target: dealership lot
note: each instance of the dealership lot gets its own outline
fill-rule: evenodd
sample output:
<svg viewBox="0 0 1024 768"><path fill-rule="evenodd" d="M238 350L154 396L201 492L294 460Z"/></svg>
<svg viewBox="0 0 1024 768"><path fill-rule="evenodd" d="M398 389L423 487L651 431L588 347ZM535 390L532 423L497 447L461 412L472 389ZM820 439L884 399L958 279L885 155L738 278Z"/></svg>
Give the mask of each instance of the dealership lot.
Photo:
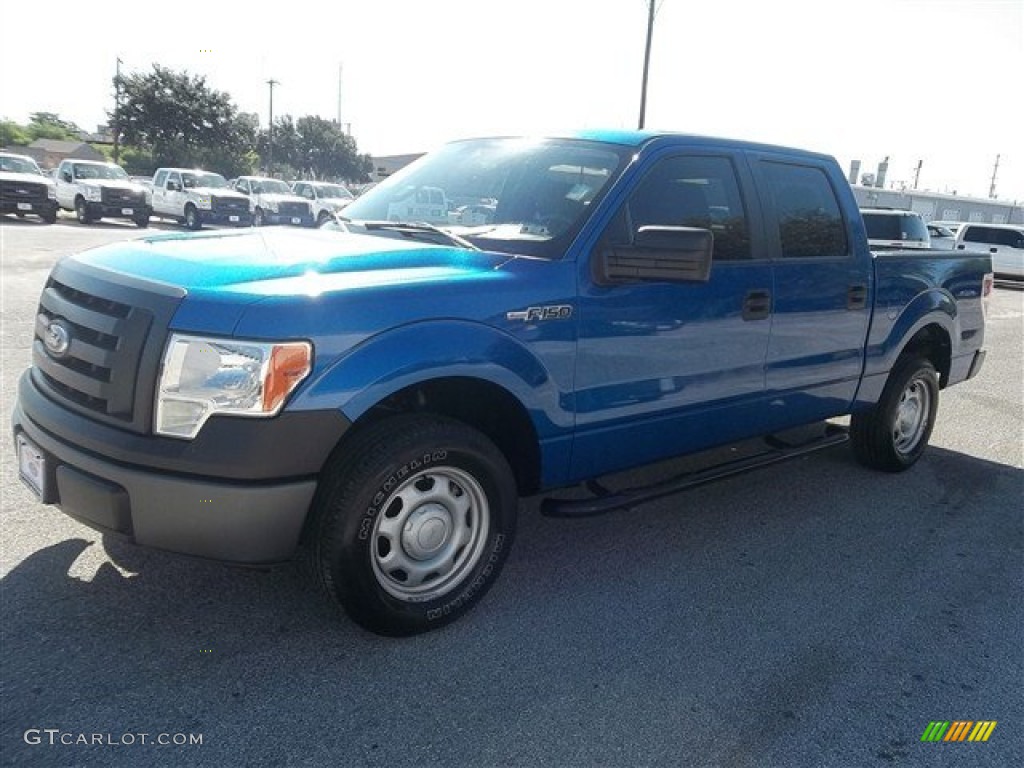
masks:
<svg viewBox="0 0 1024 768"><path fill-rule="evenodd" d="M480 606L457 624L423 637L397 642L366 634L315 593L297 568L245 572L111 543L33 499L17 480L10 439L2 444L2 718L0 758L4 764L163 765L499 765L1024 765L1024 605L1024 526L1020 507L1024 494L1024 291L1000 286L990 306L986 365L979 378L943 393L931 451L909 474L883 475L860 468L843 447L642 506L576 522L541 518L538 498L522 503L519 535L504 574ZM11 413L19 373L27 366L35 305L48 269L62 253L178 227L105 223L83 228L64 217L54 226L4 219L0 226L3 283L2 410ZM921 734L933 720L998 720L986 744L921 743ZM202 734L202 744L152 744L159 735Z"/></svg>

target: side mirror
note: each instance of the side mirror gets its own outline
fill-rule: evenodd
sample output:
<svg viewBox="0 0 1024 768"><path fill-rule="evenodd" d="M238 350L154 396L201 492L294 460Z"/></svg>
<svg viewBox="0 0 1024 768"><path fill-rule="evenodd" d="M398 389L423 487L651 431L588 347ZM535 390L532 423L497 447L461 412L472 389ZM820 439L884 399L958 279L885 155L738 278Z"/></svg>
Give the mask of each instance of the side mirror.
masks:
<svg viewBox="0 0 1024 768"><path fill-rule="evenodd" d="M166 184L166 189L169 191L181 191L181 186L178 182L172 181L168 181Z"/></svg>
<svg viewBox="0 0 1024 768"><path fill-rule="evenodd" d="M70 171L65 171L61 173L61 177L65 182L70 183L72 182L72 175Z"/></svg>
<svg viewBox="0 0 1024 768"><path fill-rule="evenodd" d="M643 226L636 232L632 244L606 247L599 250L594 261L595 279L603 285L624 282L706 282L710 277L713 249L713 234L710 230L701 228L666 226Z"/></svg>

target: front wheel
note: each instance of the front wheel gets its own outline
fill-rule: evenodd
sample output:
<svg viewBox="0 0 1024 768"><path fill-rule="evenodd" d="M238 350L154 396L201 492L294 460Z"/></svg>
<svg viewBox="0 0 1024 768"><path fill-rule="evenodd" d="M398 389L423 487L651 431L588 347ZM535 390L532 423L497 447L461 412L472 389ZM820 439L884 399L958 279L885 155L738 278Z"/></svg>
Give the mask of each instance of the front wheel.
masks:
<svg viewBox="0 0 1024 768"><path fill-rule="evenodd" d="M461 616L480 600L498 576L514 537L518 501L512 472L504 456L487 437L460 422L438 416L406 415L390 418L368 428L343 447L325 468L313 507L308 546L310 561L319 582L355 621L371 631L390 636L412 635L442 626Z"/></svg>
<svg viewBox="0 0 1024 768"><path fill-rule="evenodd" d="M257 207L255 210L253 217L253 226L257 227L261 227L265 225L265 218L262 209Z"/></svg>
<svg viewBox="0 0 1024 768"><path fill-rule="evenodd" d="M75 202L75 209L77 220L80 224L90 224L93 222L93 218L89 215L87 206L84 198L78 197Z"/></svg>
<svg viewBox="0 0 1024 768"><path fill-rule="evenodd" d="M200 229L202 225L196 208L192 205L187 205L184 212L184 222L187 229L195 231Z"/></svg>
<svg viewBox="0 0 1024 768"><path fill-rule="evenodd" d="M939 379L934 366L926 359L914 356L906 356L899 359L891 372L878 403L869 411L853 415L851 419L850 437L855 454L861 463L872 468L895 472L907 469L917 461L927 446L935 422L939 393Z"/></svg>

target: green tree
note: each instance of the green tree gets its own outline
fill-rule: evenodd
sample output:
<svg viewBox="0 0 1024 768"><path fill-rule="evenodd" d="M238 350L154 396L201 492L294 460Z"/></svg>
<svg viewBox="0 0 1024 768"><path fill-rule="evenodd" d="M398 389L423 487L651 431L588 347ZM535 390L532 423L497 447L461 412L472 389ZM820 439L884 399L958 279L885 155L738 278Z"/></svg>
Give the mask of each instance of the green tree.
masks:
<svg viewBox="0 0 1024 768"><path fill-rule="evenodd" d="M372 169L372 162L368 155L359 155L355 138L344 133L335 122L316 116L304 116L295 121L288 115L275 119L273 138L273 157L274 171L284 175L308 177L323 179L342 179L355 182L367 180ZM269 160L268 134L265 130L260 135L260 155L265 161Z"/></svg>
<svg viewBox="0 0 1024 768"><path fill-rule="evenodd" d="M13 121L3 119L0 123L0 147L15 146L23 146L29 144L32 140L24 127Z"/></svg>
<svg viewBox="0 0 1024 768"><path fill-rule="evenodd" d="M80 140L81 129L73 122L62 119L56 113L46 112L35 112L30 114L30 121L26 129L31 141L37 139Z"/></svg>
<svg viewBox="0 0 1024 768"><path fill-rule="evenodd" d="M147 152L157 166L200 166L229 175L251 169L256 139L256 129L251 119L241 115L228 94L213 89L207 85L205 77L179 72L154 64L152 72L131 74L120 78L121 104L117 114L121 140L125 144Z"/></svg>

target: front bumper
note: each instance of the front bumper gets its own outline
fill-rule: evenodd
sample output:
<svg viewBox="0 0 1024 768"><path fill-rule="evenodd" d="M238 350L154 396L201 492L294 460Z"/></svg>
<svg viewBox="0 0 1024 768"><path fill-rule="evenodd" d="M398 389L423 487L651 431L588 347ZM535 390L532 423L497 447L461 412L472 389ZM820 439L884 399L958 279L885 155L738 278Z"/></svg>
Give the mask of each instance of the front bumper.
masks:
<svg viewBox="0 0 1024 768"><path fill-rule="evenodd" d="M125 218L134 220L144 218L149 218L152 214L152 207L144 204L140 205L127 203L121 204L111 204L92 202L86 202L86 213L91 219L110 218ZM128 209L132 213L124 213Z"/></svg>
<svg viewBox="0 0 1024 768"><path fill-rule="evenodd" d="M14 434L28 438L45 456L43 503L53 504L72 517L104 533L119 534L140 545L209 559L258 566L292 558L316 488L316 473L349 425L337 411L282 414L272 419L213 418L192 442L134 434L101 424L67 410L40 393L26 371L19 384L19 399L12 417Z"/></svg>
<svg viewBox="0 0 1024 768"><path fill-rule="evenodd" d="M270 225L286 225L308 227L314 227L316 222L311 215L298 216L298 217L285 214L273 213L264 211L263 214L265 224Z"/></svg>
<svg viewBox="0 0 1024 768"><path fill-rule="evenodd" d="M6 200L0 201L0 214L14 213L32 215L36 215L46 218L51 218L56 215L58 207L56 200L48 200L43 201L37 200L28 201Z"/></svg>
<svg viewBox="0 0 1024 768"><path fill-rule="evenodd" d="M252 222L252 216L250 212L246 211L239 211L223 212L198 209L199 218L202 224L213 224L231 226L251 226Z"/></svg>

